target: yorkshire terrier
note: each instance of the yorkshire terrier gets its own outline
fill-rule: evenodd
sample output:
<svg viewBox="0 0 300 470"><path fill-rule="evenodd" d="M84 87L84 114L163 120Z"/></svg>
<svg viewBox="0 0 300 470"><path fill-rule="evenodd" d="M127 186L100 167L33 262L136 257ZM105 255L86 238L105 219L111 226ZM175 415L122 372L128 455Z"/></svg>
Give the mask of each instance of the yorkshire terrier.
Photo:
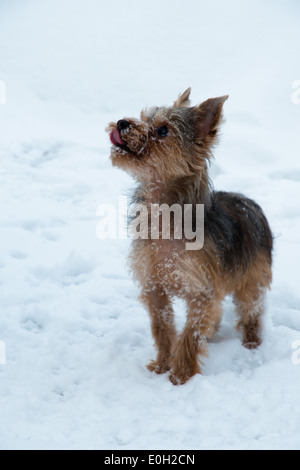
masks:
<svg viewBox="0 0 300 470"><path fill-rule="evenodd" d="M232 294L238 318L237 325L243 336L243 345L250 350L256 348L261 344L262 320L266 290L270 288L272 277L272 260L273 238L267 219L258 204L238 193L213 191L208 174L208 164L212 157L212 150L218 139L218 132L223 116L223 106L228 96L209 99L196 106L190 106L190 88L178 97L172 107L154 107L142 110L140 119L127 118L109 124L108 130L112 144L111 156L112 164L126 171L134 177L138 184L133 195L133 204L142 204L148 208L154 205L192 204L193 212L198 204L204 204L204 243L202 249L187 251L185 235L180 240L174 237L175 226L169 240L158 236L154 239L143 237L133 240L130 263L135 277L141 285L141 300L147 307L151 316L152 332L157 350L157 358L146 367L159 374L169 371L172 384L183 384L196 374L200 373L201 358L207 355L207 339L212 338L221 321L221 303L226 295ZM184 299L187 306L187 321L181 334L176 333L172 303L174 296ZM151 225L150 216L146 222Z"/></svg>

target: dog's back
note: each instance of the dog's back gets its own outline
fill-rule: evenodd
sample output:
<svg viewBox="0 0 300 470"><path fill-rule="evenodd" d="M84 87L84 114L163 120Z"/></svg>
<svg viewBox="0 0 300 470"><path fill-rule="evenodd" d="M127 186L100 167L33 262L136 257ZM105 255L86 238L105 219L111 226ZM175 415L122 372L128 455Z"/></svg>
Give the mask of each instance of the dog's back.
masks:
<svg viewBox="0 0 300 470"><path fill-rule="evenodd" d="M205 207L205 238L208 237L214 242L220 255L224 270L228 271L232 271L239 267L245 272L255 260L260 255L266 258L267 262L271 265L272 261L273 237L268 221L261 208L257 203L241 194L219 191L217 192L213 191L211 197L210 204Z"/></svg>

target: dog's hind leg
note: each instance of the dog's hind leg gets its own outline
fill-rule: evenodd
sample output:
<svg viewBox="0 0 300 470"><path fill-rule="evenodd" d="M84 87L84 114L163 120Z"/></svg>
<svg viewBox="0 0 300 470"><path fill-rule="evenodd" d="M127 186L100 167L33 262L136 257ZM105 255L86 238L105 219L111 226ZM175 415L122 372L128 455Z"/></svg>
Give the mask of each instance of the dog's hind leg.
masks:
<svg viewBox="0 0 300 470"><path fill-rule="evenodd" d="M233 297L239 321L237 326L240 331L241 329L243 336L243 345L249 349L256 349L262 342L262 317L264 313L264 302L267 288L270 286L272 276L271 271L271 267L269 263L263 259L260 259L244 276L244 280L236 289Z"/></svg>
<svg viewBox="0 0 300 470"><path fill-rule="evenodd" d="M251 293L244 291L235 292L234 299L239 320L237 327L243 334L243 345L248 349L256 349L262 342L261 334L262 330L262 324L261 320L264 312L264 293L262 289L258 288L254 293L253 288Z"/></svg>

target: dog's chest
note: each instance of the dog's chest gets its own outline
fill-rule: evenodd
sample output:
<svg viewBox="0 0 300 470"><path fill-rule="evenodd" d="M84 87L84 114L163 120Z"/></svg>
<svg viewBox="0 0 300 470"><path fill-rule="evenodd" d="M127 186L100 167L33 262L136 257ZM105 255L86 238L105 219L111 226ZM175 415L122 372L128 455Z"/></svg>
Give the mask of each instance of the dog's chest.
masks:
<svg viewBox="0 0 300 470"><path fill-rule="evenodd" d="M137 276L143 285L152 283L159 284L170 290L172 286L179 284L182 277L182 263L184 262L185 254L184 244L182 240L139 240L133 244L133 249L131 255L132 266Z"/></svg>

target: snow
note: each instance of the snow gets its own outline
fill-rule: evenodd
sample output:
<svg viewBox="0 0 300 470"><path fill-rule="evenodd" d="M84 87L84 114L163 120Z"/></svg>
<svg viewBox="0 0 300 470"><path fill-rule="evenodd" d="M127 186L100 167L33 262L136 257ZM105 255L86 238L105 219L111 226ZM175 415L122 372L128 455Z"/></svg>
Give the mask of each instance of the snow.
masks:
<svg viewBox="0 0 300 470"><path fill-rule="evenodd" d="M300 370L299 359L300 321L299 269L300 261L300 142L299 135L300 107L294 85L299 79L299 2L292 0L199 1L195 0L138 1L54 0L3 0L0 5L0 69L1 91L0 108L0 210L1 214L0 277L0 337L1 347L0 376L0 449L300 449ZM275 235L274 282L268 301L263 345L256 351L244 350L239 334L233 329L235 318L231 300L226 298L221 329L209 346L209 358L205 360L203 376L196 376L184 386L174 387L165 375L152 374L144 367L155 355L148 315L137 299L138 291L127 271L126 260L130 240L99 240L96 236L99 204L116 204L134 184L128 175L112 167L109 159L110 141L104 130L110 121L128 116L137 116L147 106L171 104L188 86L192 87L193 104L214 96L231 95L225 106L226 121L211 172L216 189L242 192L258 201L265 210ZM177 301L176 319L179 329L184 324L184 305Z"/></svg>

